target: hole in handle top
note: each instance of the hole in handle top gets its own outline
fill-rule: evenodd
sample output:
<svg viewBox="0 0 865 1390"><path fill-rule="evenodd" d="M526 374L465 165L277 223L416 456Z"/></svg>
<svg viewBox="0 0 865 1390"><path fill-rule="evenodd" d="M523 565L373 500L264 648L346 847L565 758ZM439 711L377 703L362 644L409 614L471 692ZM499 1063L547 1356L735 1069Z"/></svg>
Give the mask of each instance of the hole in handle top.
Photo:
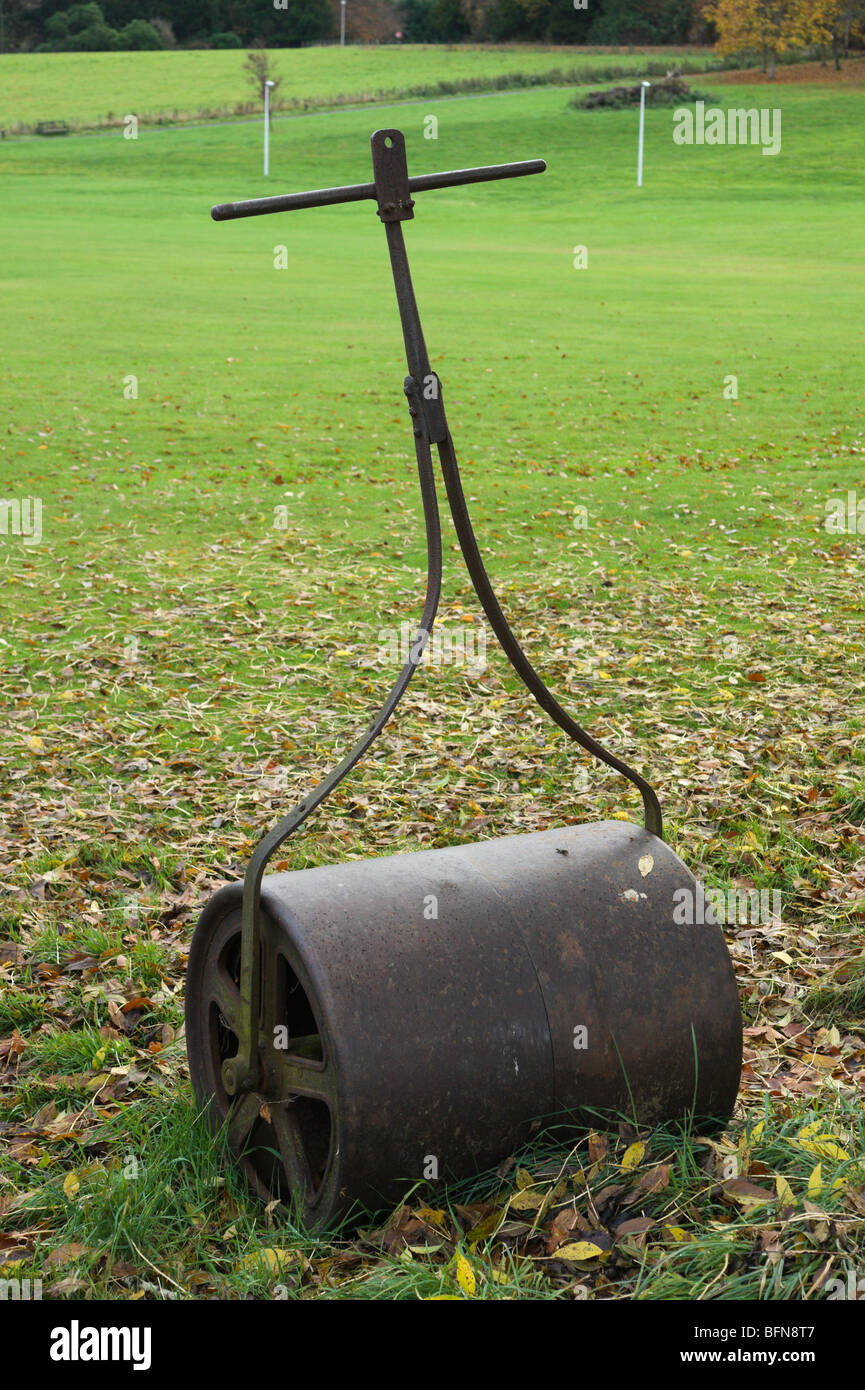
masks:
<svg viewBox="0 0 865 1390"><path fill-rule="evenodd" d="M392 136L386 136L384 142L385 146L389 148L393 146L394 142Z"/></svg>

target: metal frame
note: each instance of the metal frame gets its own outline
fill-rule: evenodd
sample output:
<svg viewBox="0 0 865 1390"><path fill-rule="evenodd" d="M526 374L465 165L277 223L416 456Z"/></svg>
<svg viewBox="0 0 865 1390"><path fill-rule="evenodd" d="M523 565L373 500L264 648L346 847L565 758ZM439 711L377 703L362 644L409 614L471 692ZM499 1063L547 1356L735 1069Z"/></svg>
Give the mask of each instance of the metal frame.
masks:
<svg viewBox="0 0 865 1390"><path fill-rule="evenodd" d="M289 814L267 832L253 851L244 879L242 909L242 948L238 1007L232 1007L232 1027L239 1040L238 1054L222 1063L222 1081L228 1096L246 1096L235 1104L233 1139L241 1144L257 1113L258 1094L296 1093L327 1100L330 1093L320 1066L281 1059L275 1068L272 1041L261 1027L262 979L266 1003L270 988L261 955L261 884L268 863L275 851L313 812L360 759L388 721L408 685L431 635L440 595L442 570L441 536L431 445L437 446L448 502L467 569L485 614L508 659L538 704L573 741L632 782L642 795L646 831L663 839L662 815L656 794L650 783L586 732L560 705L526 657L499 604L485 568L470 519L445 412L440 379L431 369L413 288L401 222L414 218L413 192L540 173L547 168L543 159L408 177L404 135L398 129L377 130L371 137L374 182L219 205L210 210L214 220L220 221L373 198L385 228L408 365L404 388L412 421L427 540L428 569L426 595L417 636L408 659L373 722L344 758ZM279 1145L287 1171L299 1173L302 1144L290 1121L283 1116Z"/></svg>

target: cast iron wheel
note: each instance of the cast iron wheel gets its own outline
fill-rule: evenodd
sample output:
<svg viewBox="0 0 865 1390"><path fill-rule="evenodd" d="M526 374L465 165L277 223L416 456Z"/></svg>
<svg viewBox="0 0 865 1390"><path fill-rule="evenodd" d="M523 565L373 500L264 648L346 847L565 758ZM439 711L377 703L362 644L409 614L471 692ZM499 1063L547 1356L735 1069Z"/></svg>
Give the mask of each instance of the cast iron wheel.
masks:
<svg viewBox="0 0 865 1390"><path fill-rule="evenodd" d="M276 1202L294 1222L310 1230L326 1225L337 1205L337 1101L333 1053L312 1005L313 992L289 940L263 916L261 953L262 979L259 1053L262 1076L257 1090L231 1097L223 1085L222 1064L238 1051L237 1021L240 1015L241 916L237 911L201 920L192 940L187 973L186 1031L192 1086L214 1134L226 1126L228 1141L252 1192L268 1205Z"/></svg>

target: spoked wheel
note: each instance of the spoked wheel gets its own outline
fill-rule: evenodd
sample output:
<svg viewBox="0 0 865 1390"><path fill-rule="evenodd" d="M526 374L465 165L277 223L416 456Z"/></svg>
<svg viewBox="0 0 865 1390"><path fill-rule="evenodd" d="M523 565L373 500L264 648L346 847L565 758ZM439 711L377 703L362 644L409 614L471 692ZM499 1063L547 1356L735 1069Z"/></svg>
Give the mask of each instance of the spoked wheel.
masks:
<svg viewBox="0 0 865 1390"><path fill-rule="evenodd" d="M192 941L187 974L186 1027L191 1079L197 1098L205 1107L214 1134L227 1125L228 1142L253 1192L267 1204L277 1202L293 1220L312 1230L326 1224L336 1205L337 1102L333 1054L311 1002L313 996L302 965L287 938L265 918L262 924L261 964L262 975L259 1047L261 1078L259 1089L235 1096L227 1094L223 1078L223 1063L237 1055L240 1011L241 917L239 911L202 917Z"/></svg>

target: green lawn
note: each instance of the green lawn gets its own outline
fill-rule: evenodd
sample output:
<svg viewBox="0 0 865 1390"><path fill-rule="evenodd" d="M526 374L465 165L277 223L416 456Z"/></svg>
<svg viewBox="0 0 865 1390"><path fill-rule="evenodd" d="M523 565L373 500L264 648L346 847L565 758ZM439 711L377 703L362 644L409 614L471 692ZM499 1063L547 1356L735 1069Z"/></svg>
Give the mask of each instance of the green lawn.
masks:
<svg viewBox="0 0 865 1390"><path fill-rule="evenodd" d="M425 1194L440 1253L401 1259L399 1238L369 1267L346 1245L268 1231L193 1121L181 1029L183 967L196 911L215 883L239 875L255 839L328 768L386 691L393 673L376 659L380 634L419 611L424 563L400 338L382 231L371 203L216 225L207 216L212 202L370 178L369 131L399 124L415 172L543 155L549 171L537 178L423 194L406 233L433 366L441 374L467 491L493 576L539 669L584 724L657 780L675 848L713 884L779 889L785 908L776 927L728 933L750 1031L740 1113L718 1146L659 1131L629 1183L654 1164L670 1170L645 1209L655 1228L572 1271L595 1297L691 1298L718 1276L714 1297L805 1297L831 1254L835 1273L861 1264L862 965L865 949L862 534L825 531L826 501L865 489L862 92L797 86L718 88L719 103L782 107L783 152L673 145L671 110L648 111L645 188L635 190L636 114L574 111L558 88L277 120L269 182L260 175L260 127L243 124L1 143L0 292L4 316L0 497L43 499L42 543L1 534L4 846L0 991L0 1221L5 1262L53 1281L55 1295L151 1293L155 1266L192 1295L267 1294L275 1275L246 1256L279 1243L294 1297L418 1297L453 1290L457 1246L476 1262L479 1297L558 1296L569 1280L523 1233L506 1246L466 1234L515 1195L513 1175ZM290 867L471 838L611 814L639 814L621 782L584 765L533 712L488 639L488 669L477 679L450 665L420 673L381 745L284 852ZM588 1137L568 1178L568 1202L610 1187L632 1136L623 1131L608 1147ZM477 610L447 526L444 626L477 621ZM559 1156L542 1145L519 1157L520 1182L558 1193ZM821 1153L802 1130L817 1119L832 1136L810 1205L845 1218L829 1226L802 1204ZM741 1174L775 1193L767 1207L723 1187L731 1153ZM335 50L316 54L318 90L333 92ZM239 61L237 54L134 55L141 61ZM423 138L427 113L438 116L438 140ZM588 268L574 269L574 247L588 247Z"/></svg>
<svg viewBox="0 0 865 1390"><path fill-rule="evenodd" d="M0 55L0 128L32 127L43 120L65 120L73 124L100 125L133 112L143 121L243 113L254 95L243 73L244 53L240 50ZM685 61L702 65L708 58L708 49L625 51L514 45L504 47L459 45L451 48L417 45L374 47L330 47L275 51L274 64L283 81L277 100L290 109L304 109L426 93L440 94L439 84L453 83L483 89L521 74L527 82L565 71L619 68L630 72Z"/></svg>

